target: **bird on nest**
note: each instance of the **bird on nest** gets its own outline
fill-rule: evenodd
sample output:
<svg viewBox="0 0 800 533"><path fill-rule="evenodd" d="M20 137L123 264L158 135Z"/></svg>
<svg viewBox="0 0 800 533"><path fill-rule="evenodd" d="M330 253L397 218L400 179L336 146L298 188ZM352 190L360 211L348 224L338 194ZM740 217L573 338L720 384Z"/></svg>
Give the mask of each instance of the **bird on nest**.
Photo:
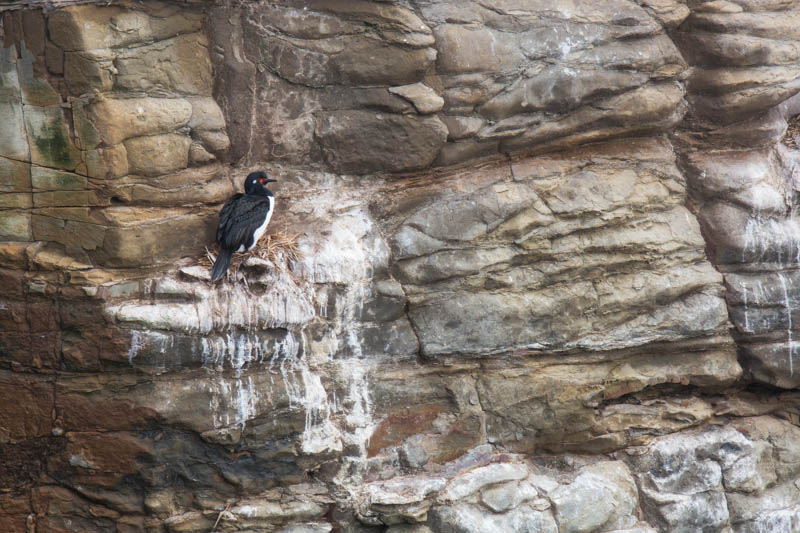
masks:
<svg viewBox="0 0 800 533"><path fill-rule="evenodd" d="M220 247L220 252L211 270L211 282L216 281L226 274L233 252L243 252L252 250L266 229L274 210L275 201L274 194L265 186L269 183L278 181L273 179L269 179L266 173L261 171L251 173L244 179L244 194L239 193L233 196L225 203L220 212L218 228L216 234L216 240Z"/></svg>

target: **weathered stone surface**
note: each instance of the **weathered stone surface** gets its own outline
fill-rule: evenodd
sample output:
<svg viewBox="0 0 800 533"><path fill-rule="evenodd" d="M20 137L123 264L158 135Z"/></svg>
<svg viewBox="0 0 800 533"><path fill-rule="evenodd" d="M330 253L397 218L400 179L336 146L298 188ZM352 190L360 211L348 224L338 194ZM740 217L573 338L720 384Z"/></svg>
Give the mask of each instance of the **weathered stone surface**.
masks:
<svg viewBox="0 0 800 533"><path fill-rule="evenodd" d="M82 52L68 52L64 54L64 80L72 96L81 96L85 94L90 94L93 90L106 91L112 90L117 70L114 64L114 54L106 49L98 49Z"/></svg>
<svg viewBox="0 0 800 533"><path fill-rule="evenodd" d="M31 185L34 190L57 191L77 191L86 189L88 184L87 179L83 176L77 174L65 172L37 166L32 166L30 169L30 175Z"/></svg>
<svg viewBox="0 0 800 533"><path fill-rule="evenodd" d="M104 98L95 100L88 108L87 112L95 127L100 133L102 142L108 145L115 145L133 137L169 133L182 126L186 125L192 117L193 107L187 100L178 98L167 99L147 98L133 98L119 99Z"/></svg>
<svg viewBox="0 0 800 533"><path fill-rule="evenodd" d="M639 474L648 522L667 529L676 531L696 528L723 531L729 523L735 526L744 521L755 520L742 528L747 531L757 522L763 524L782 519L781 507L787 510L795 505L794 500L787 501L775 496L783 481L775 476L781 467L775 464L772 454L772 435L786 435L785 431L796 432L796 427L768 418L743 419L735 427L715 431L703 430L659 439L649 446L645 454L630 457ZM753 504L761 498L775 502L756 511ZM726 502L724 490L734 491L733 501Z"/></svg>
<svg viewBox="0 0 800 533"><path fill-rule="evenodd" d="M419 113L424 114L428 114L436 112L442 109L444 101L434 90L422 83L388 88L390 92L398 95L408 100L412 103Z"/></svg>
<svg viewBox="0 0 800 533"><path fill-rule="evenodd" d="M190 128L202 130L224 130L226 123L222 111L216 101L210 97L192 97L188 99L192 107L192 111L190 120L188 124Z"/></svg>
<svg viewBox="0 0 800 533"><path fill-rule="evenodd" d="M21 100L24 104L42 107L61 104L61 98L57 91L48 83L41 69L36 68L40 65L35 65L36 58L31 51L23 44L20 49L20 57L16 64L17 66ZM44 35L39 35L40 41L42 44ZM42 61L41 54L38 59ZM40 55L42 50L38 51Z"/></svg>
<svg viewBox="0 0 800 533"><path fill-rule="evenodd" d="M23 114L23 106L19 100L2 100L0 103L0 115L5 125L0 132L0 156L18 160L28 160L30 157L30 152L27 140L26 129Z"/></svg>
<svg viewBox="0 0 800 533"><path fill-rule="evenodd" d="M497 515L484 512L473 505L461 503L452 506L432 508L430 521L435 532L468 533L466 532L485 533L498 531L542 533L554 533L559 530L557 525L549 511L539 511L524 505L508 513Z"/></svg>
<svg viewBox="0 0 800 533"><path fill-rule="evenodd" d="M147 176L153 176L168 173L188 167L189 150L191 145L191 139L184 135L170 133L164 134L130 138L124 142L128 161L128 171L133 174L139 174Z"/></svg>
<svg viewBox="0 0 800 533"><path fill-rule="evenodd" d="M95 251L95 260L100 264L111 266L129 266L133 267L144 264L162 263L175 257L197 253L212 240L213 231L217 221L216 211L195 210L191 213L179 212L165 212L159 213L164 217L140 226L114 227L114 224L106 230L102 248Z"/></svg>
<svg viewBox="0 0 800 533"><path fill-rule="evenodd" d="M342 111L326 114L322 116L316 130L327 162L338 171L359 174L381 170L398 171L414 170L426 167L435 159L444 143L447 135L446 126L436 118L417 118L409 116L397 116L361 111Z"/></svg>
<svg viewBox="0 0 800 533"><path fill-rule="evenodd" d="M527 475L526 469L523 465L510 463L502 463L478 468L452 480L448 485L441 493L439 497L442 501L451 502L462 499L472 494L487 485L499 483L507 481L524 479Z"/></svg>
<svg viewBox="0 0 800 533"><path fill-rule="evenodd" d="M0 192L4 193L19 192L31 192L31 166L23 162L4 158L0 158Z"/></svg>
<svg viewBox="0 0 800 533"><path fill-rule="evenodd" d="M173 94L211 96L211 67L208 52L208 41L202 33L192 33L157 42L152 44L129 49L118 56L115 62L118 73L114 84L117 90L130 90L149 91L158 90Z"/></svg>
<svg viewBox="0 0 800 533"><path fill-rule="evenodd" d="M496 142L504 141L503 151L536 147L545 151L634 132L647 122L649 131L663 131L675 125L684 113L683 90L671 81L681 77L686 64L670 39L644 9L614 1L592 9L560 12L558 23L544 7L522 4L492 12L475 1L456 8L437 1L421 8L418 14L399 6L364 6L351 10L336 2L307 6L296 4L249 10L244 24L229 16L231 28L245 36L245 60L221 33L214 44L224 51L227 62L241 63L240 71L250 77L253 63L279 77L260 84L270 93L263 113L271 117L264 126L276 147L258 150L259 155L305 165L322 162L340 171L330 156L330 146L320 137L320 112L379 110L388 113L408 113L393 102L353 98L354 90L331 89L335 85L360 85L386 95L383 87L408 99L419 113L437 113L443 109L451 116L466 121L487 118L509 122L490 126L474 140L454 146L445 145L440 158L426 159L424 165L450 165L498 152ZM251 121L240 110L225 106L229 121L238 123L231 136L250 144L255 139ZM687 7L660 4L650 9L662 13L670 25L687 15ZM252 99L218 90L218 99L239 98L247 108L252 108ZM636 52L614 41L632 38L637 40ZM405 167L385 162L376 170L403 171ZM450 140L473 138L479 132L462 132ZM385 16L386 8L406 15ZM384 136L377 125L373 125L375 137ZM435 58L435 76L428 75ZM636 30L624 20L636 20ZM369 53L370 62L357 59Z"/></svg>
<svg viewBox="0 0 800 533"><path fill-rule="evenodd" d="M105 48L116 48L129 44L154 40L162 40L177 34L187 33L200 30L202 26L202 17L190 12L176 11L151 15L141 9L113 6L100 9L90 5L76 5L55 11L48 19L48 28L50 36L54 43L66 50L89 50Z"/></svg>
<svg viewBox="0 0 800 533"><path fill-rule="evenodd" d="M0 393L7 408L0 416L0 531L204 531L209 530L450 532L457 531L792 531L798 529L798 394L773 394L753 382L793 389L798 295L795 195L797 89L797 7L789 1L685 2L666 0L575 2L428 1L411 5L383 2L290 0L278 3L137 2L3 11L0 92L7 124L0 136ZM219 208L252 169L276 176L277 208L261 250L234 258L227 278L210 285L208 267Z"/></svg>
<svg viewBox="0 0 800 533"><path fill-rule="evenodd" d="M575 267L589 273L594 260L608 264L615 249L620 254L619 261L625 263L638 254L649 255L651 247L669 244L675 257L702 257L702 240L686 209L678 206L649 215L646 227L636 222L639 215L625 212L629 208L657 201L672 204L682 186L674 180L655 182L646 162L639 172L616 168L612 158L596 167L585 166L571 174L556 159L550 162L562 177L542 180L537 176L549 176L545 159L536 170L517 168L514 182L485 185L462 185L457 193L443 195L408 218L393 239L393 250L399 260L394 273L412 294L410 314L426 354L494 352L525 346L535 349L562 349L573 346L597 347L594 334L608 316L602 309L614 309L617 296L631 302L644 296L639 290L667 291L660 297L665 307L685 310L677 315L690 317L685 327L674 324L656 325L658 313L644 320L641 314L624 321L617 317L604 338L644 342L686 333L724 327L727 311L719 294L697 294L693 288L677 289L684 284L694 286L701 279L713 287L721 278L708 267L686 270L674 264L665 271L622 272L599 283L559 285L559 276L575 260ZM620 218L609 228L591 212L598 208L613 213ZM580 317L562 322L572 308L576 316L598 313L583 330ZM437 283L441 292L415 296L416 288ZM454 280L472 281L476 289L451 289ZM530 264L548 265L535 273L528 269L524 258L536 257ZM575 232L565 237L549 238L560 227ZM511 238L520 249L501 243L503 238ZM666 284L655 280L665 275L672 280ZM489 282L492 292L478 290ZM585 219L574 218L581 212Z"/></svg>
<svg viewBox="0 0 800 533"><path fill-rule="evenodd" d="M25 212L4 211L0 220L0 239L10 241L31 241L33 236L31 226L31 215ZM20 202L20 207L26 207L31 205L30 203Z"/></svg>
<svg viewBox="0 0 800 533"><path fill-rule="evenodd" d="M87 169L87 175L92 178L108 179L121 177L129 174L129 168L127 152L124 144L120 144L114 146L86 151L84 156Z"/></svg>
<svg viewBox="0 0 800 533"><path fill-rule="evenodd" d="M67 170L74 170L78 164L79 154L75 147L66 127L61 106L39 107L24 105L25 124L30 152L31 162L43 166Z"/></svg>
<svg viewBox="0 0 800 533"><path fill-rule="evenodd" d="M554 516L559 525L559 531L572 533L619 529L632 525L635 521L634 511L638 504L638 492L634 481L624 464L607 462L583 468L573 482L548 493L554 507Z"/></svg>

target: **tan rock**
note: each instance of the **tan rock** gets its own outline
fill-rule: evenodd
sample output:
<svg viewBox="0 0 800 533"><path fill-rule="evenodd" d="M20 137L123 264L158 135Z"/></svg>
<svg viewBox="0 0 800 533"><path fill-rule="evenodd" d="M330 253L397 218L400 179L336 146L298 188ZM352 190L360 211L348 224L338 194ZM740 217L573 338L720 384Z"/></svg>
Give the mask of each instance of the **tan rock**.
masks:
<svg viewBox="0 0 800 533"><path fill-rule="evenodd" d="M483 27L476 27L470 28L462 25L452 24L442 24L435 29L438 54L437 61L437 67L440 73L460 73L490 71L499 73L513 68L521 63L523 59L516 36Z"/></svg>
<svg viewBox="0 0 800 533"><path fill-rule="evenodd" d="M22 104L18 99L0 100L0 117L4 125L0 130L0 156L22 161L26 161L30 159L30 152L27 140L25 121Z"/></svg>
<svg viewBox="0 0 800 533"><path fill-rule="evenodd" d="M213 98L207 97L191 97L186 99L191 103L192 109L191 118L188 125L194 130L223 130L226 124L224 115L219 106Z"/></svg>
<svg viewBox="0 0 800 533"><path fill-rule="evenodd" d="M216 160L215 156L207 151L203 146L203 145L197 142L193 142L190 147L189 156L189 163L194 166L207 164Z"/></svg>
<svg viewBox="0 0 800 533"><path fill-rule="evenodd" d="M30 171L32 188L39 191L65 191L69 190L74 191L87 189L88 183L86 177L80 175L47 168L46 167L32 166Z"/></svg>
<svg viewBox="0 0 800 533"><path fill-rule="evenodd" d="M12 159L8 159L0 157L0 192L29 192L31 189L31 168L30 164Z"/></svg>
<svg viewBox="0 0 800 533"><path fill-rule="evenodd" d="M89 268L92 266L88 261L88 257L77 247L70 247L70 251L79 257L79 258L67 253L65 247L56 243L51 242L28 251L29 259L31 263L40 269L52 271L73 270L81 270Z"/></svg>
<svg viewBox="0 0 800 533"><path fill-rule="evenodd" d="M150 91L156 90L186 95L210 96L212 80L207 38L201 33L191 33L143 46L129 49L119 54L115 62L118 72L115 86L116 90L127 90Z"/></svg>
<svg viewBox="0 0 800 533"><path fill-rule="evenodd" d="M444 102L443 98L436 93L433 89L422 83L418 83L409 85L393 87L388 88L391 93L399 95L408 100L412 103L419 113L424 114L434 113L442 109Z"/></svg>
<svg viewBox="0 0 800 533"><path fill-rule="evenodd" d="M33 206L38 208L41 207L76 207L85 206L90 204L90 195L88 191L50 191L48 192L37 192L33 194Z"/></svg>
<svg viewBox="0 0 800 533"><path fill-rule="evenodd" d="M738 4L724 0L714 0L699 4L695 9L698 12L723 13L741 13L743 10L742 6Z"/></svg>
<svg viewBox="0 0 800 533"><path fill-rule="evenodd" d="M434 162L434 164L443 166L454 165L498 154L499 152L499 141L495 140L480 140L467 139L445 144L441 151Z"/></svg>
<svg viewBox="0 0 800 533"><path fill-rule="evenodd" d="M154 176L171 172L184 168L188 165L189 149L192 141L189 137L177 134L162 134L144 137L136 137L128 139L124 143L127 154L129 172L133 174L141 174L147 176Z"/></svg>
<svg viewBox="0 0 800 533"><path fill-rule="evenodd" d="M0 262L8 267L20 269L24 269L27 263L27 250L31 245L27 243L17 242L5 242L0 244Z"/></svg>
<svg viewBox="0 0 800 533"><path fill-rule="evenodd" d="M222 155L227 151L230 146L230 140L224 131L215 131L199 130L194 132L194 136L201 145L210 152L217 155Z"/></svg>
<svg viewBox="0 0 800 533"><path fill-rule="evenodd" d="M788 67L759 67L731 69L727 68L706 68L696 67L691 74L688 87L691 92L716 94L717 95L737 91L741 91L753 88L755 86L767 86L779 84L788 84L800 77L800 68Z"/></svg>
<svg viewBox="0 0 800 533"><path fill-rule="evenodd" d="M42 211L47 214L33 214L32 219L32 231L36 240L55 242L80 249L94 250L103 246L106 228L93 222L63 218L63 214L70 215L64 210ZM85 208L77 208L72 211L89 211ZM61 214L62 217L51 216Z"/></svg>
<svg viewBox="0 0 800 533"><path fill-rule="evenodd" d="M114 62L115 55L109 51L104 49L81 52L67 52L64 57L65 83L73 96L78 96L96 91L104 92L112 90L117 72Z"/></svg>
<svg viewBox="0 0 800 533"><path fill-rule="evenodd" d="M11 241L29 241L33 240L33 234L31 224L31 214L17 211L5 211L0 218L0 240Z"/></svg>
<svg viewBox="0 0 800 533"><path fill-rule="evenodd" d="M18 78L21 92L20 93L24 104L39 106L41 107L61 104L61 98L58 93L48 82L42 72L35 72L35 68L34 63L36 59L28 48L24 44L20 47L21 57L17 62Z"/></svg>
<svg viewBox="0 0 800 533"><path fill-rule="evenodd" d="M528 126L517 135L501 141L501 150L518 150L537 145L537 150L552 150L558 147L568 147L620 136L668 130L680 122L685 112L684 92L681 86L673 82L650 84L581 108L568 115L538 124L534 123ZM597 123L597 120L612 126L597 129L587 128L587 124Z"/></svg>
<svg viewBox="0 0 800 533"><path fill-rule="evenodd" d="M121 144L104 148L99 148L84 152L84 159L89 177L102 179L115 178L127 175L129 172L127 150L124 144Z"/></svg>
<svg viewBox="0 0 800 533"><path fill-rule="evenodd" d="M200 253L209 243L213 242L218 216L217 210L195 210L194 214L167 212L160 215L165 218L151 222L135 224L127 227L110 227L104 237L103 248L94 255L96 263L107 266L120 266L131 267L156 264L171 261L176 257Z"/></svg>
<svg viewBox="0 0 800 533"><path fill-rule="evenodd" d="M195 14L180 11L166 16L151 17L144 11L156 8L156 2L149 2L144 5L145 10L140 9L131 9L115 6L91 6L83 5L71 6L55 11L48 19L48 26L50 37L55 44L67 51L78 50L90 50L106 48L116 48L135 43L164 39L178 34L198 31L202 26L202 17Z"/></svg>
<svg viewBox="0 0 800 533"><path fill-rule="evenodd" d="M128 187L130 197L130 201L151 205L172 206L180 206L192 203L214 204L226 201L235 191L229 180L225 177L220 177L204 182L202 176L195 182L186 184L186 186L181 188L165 189L147 184L134 184ZM209 167L190 168L186 171L202 170Z"/></svg>
<svg viewBox="0 0 800 533"><path fill-rule="evenodd" d="M5 208L9 208L24 209L32 207L32 199L30 193L0 193L0 207Z"/></svg>
<svg viewBox="0 0 800 533"><path fill-rule="evenodd" d="M192 116L192 106L187 100L179 98L97 98L87 107L86 111L103 142L108 145L118 144L129 138L156 134L169 133L182 126L186 125Z"/></svg>

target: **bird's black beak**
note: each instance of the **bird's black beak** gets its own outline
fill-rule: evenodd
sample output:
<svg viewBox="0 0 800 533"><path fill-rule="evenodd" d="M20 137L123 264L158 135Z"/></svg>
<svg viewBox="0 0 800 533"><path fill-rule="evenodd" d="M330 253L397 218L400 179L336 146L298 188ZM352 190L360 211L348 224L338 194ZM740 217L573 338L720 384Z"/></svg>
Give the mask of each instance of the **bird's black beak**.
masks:
<svg viewBox="0 0 800 533"><path fill-rule="evenodd" d="M265 184L272 182L276 182L279 180L273 179L268 179L264 181L264 185Z"/></svg>

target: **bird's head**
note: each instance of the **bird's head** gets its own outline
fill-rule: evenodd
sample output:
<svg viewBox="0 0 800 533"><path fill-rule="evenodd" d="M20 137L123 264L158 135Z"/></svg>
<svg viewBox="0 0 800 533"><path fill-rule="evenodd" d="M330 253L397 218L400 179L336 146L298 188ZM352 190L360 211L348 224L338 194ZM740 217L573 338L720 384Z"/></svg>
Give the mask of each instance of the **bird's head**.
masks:
<svg viewBox="0 0 800 533"><path fill-rule="evenodd" d="M272 193L266 187L267 184L271 182L276 182L277 180L273 179L269 179L266 173L261 171L251 173L245 178L244 189L246 194L255 194L268 196L272 196Z"/></svg>

